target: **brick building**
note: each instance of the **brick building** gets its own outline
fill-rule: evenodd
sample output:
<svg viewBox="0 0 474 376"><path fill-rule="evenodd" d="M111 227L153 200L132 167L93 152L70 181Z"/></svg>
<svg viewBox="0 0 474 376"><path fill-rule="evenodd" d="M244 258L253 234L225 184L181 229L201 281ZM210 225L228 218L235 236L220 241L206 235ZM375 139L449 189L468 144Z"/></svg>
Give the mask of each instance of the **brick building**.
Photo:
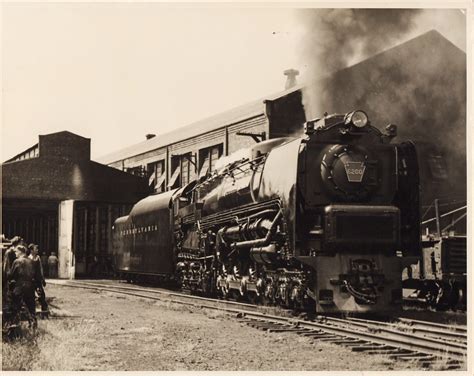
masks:
<svg viewBox="0 0 474 376"><path fill-rule="evenodd" d="M100 164L90 160L90 140L66 131L39 136L40 142L2 164L2 233L9 238L16 235L23 237L27 243L38 244L41 252L57 252L59 259L59 276L63 278L95 273L101 267L105 267L111 244L111 230L113 222L116 218L127 213L135 202L149 194L148 186L146 180Z"/></svg>

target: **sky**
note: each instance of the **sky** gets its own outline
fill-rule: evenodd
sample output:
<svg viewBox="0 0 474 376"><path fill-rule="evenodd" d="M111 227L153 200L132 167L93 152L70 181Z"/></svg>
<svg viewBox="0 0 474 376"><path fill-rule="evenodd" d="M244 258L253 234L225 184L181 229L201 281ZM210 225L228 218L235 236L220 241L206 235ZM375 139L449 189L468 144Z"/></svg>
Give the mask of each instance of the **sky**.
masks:
<svg viewBox="0 0 474 376"><path fill-rule="evenodd" d="M92 139L92 159L145 140L146 133L161 134L283 89L285 84L284 69L293 68L301 70L300 81L308 74L301 48L302 37L306 31L302 25L300 16L302 11L280 6L260 7L235 4L230 6L176 5L153 3L4 3L2 11L2 130L1 155L3 162L36 143L40 135L66 130ZM464 51L466 36L441 22L445 15L437 11L435 16L420 22L420 28L413 30L412 36L434 27Z"/></svg>

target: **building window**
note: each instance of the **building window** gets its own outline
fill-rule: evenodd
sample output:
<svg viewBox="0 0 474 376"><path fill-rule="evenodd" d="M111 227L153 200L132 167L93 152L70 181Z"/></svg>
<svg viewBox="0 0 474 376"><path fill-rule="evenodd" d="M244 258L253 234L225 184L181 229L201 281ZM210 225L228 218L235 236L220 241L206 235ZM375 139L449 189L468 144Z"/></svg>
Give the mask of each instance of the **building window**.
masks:
<svg viewBox="0 0 474 376"><path fill-rule="evenodd" d="M202 149L199 152L199 179L214 170L216 161L222 156L223 150L223 143L218 145L212 146L208 148Z"/></svg>
<svg viewBox="0 0 474 376"><path fill-rule="evenodd" d="M186 153L181 156L181 186L185 186L186 185L190 182L191 174L191 162L190 164L191 153Z"/></svg>
<svg viewBox="0 0 474 376"><path fill-rule="evenodd" d="M196 155L189 152L184 154L173 154L171 157L171 174L168 185L168 188L172 189L184 186L190 183L195 177L196 172L196 168L195 163Z"/></svg>
<svg viewBox="0 0 474 376"><path fill-rule="evenodd" d="M446 162L442 155L436 154L433 152L429 154L427 159L429 167L430 172L433 179L440 180L447 180L448 176Z"/></svg>
<svg viewBox="0 0 474 376"><path fill-rule="evenodd" d="M132 167L126 168L126 172L133 175L141 177L146 177L146 169L142 166L135 166L137 167Z"/></svg>
<svg viewBox="0 0 474 376"><path fill-rule="evenodd" d="M166 176L165 171L165 160L161 160L156 162L148 164L147 169L148 171L149 185L153 187L154 192L165 192L165 180Z"/></svg>
<svg viewBox="0 0 474 376"><path fill-rule="evenodd" d="M181 171L180 164L180 155L172 155L171 158L171 175L169 179L168 186L169 190L170 189L178 188L180 184L180 175Z"/></svg>

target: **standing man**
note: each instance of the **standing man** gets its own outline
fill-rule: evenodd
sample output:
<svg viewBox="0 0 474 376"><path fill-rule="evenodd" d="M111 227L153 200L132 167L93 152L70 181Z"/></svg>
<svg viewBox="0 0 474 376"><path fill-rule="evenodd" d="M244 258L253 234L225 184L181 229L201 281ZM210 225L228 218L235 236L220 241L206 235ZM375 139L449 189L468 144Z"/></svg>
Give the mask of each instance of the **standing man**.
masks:
<svg viewBox="0 0 474 376"><path fill-rule="evenodd" d="M7 250L5 253L3 263L3 271L5 275L6 276L10 270L14 260L16 259L16 253L15 251L21 240L21 238L17 236L15 236L11 241L11 245Z"/></svg>
<svg viewBox="0 0 474 376"><path fill-rule="evenodd" d="M44 314L47 314L48 309L48 305L46 299L44 288L46 285L46 280L45 282L43 271L41 259L39 253L38 245L30 244L31 248L31 255L28 257L33 261L35 268L35 274L39 280L35 280L36 290L41 305L41 309Z"/></svg>
<svg viewBox="0 0 474 376"><path fill-rule="evenodd" d="M58 274L58 259L55 252L51 252L51 254L48 259L48 274L50 278L57 278Z"/></svg>
<svg viewBox="0 0 474 376"><path fill-rule="evenodd" d="M48 277L48 257L45 252L42 252L41 256L40 257L43 271L43 275L44 277Z"/></svg>
<svg viewBox="0 0 474 376"><path fill-rule="evenodd" d="M13 263L16 258L16 248L20 242L21 238L16 235L11 241L11 246L7 250L4 255L3 263L2 268L2 303L6 302L7 298L10 294L7 277L11 269Z"/></svg>
<svg viewBox="0 0 474 376"><path fill-rule="evenodd" d="M35 280L39 280L40 278L36 273L35 267L33 261L26 257L26 247L19 245L16 250L17 252L17 258L13 263L10 271L8 274L8 280L14 285L12 293L12 303L13 315L15 315L21 311L22 303L25 303L32 319L33 327L37 327L36 315L35 292Z"/></svg>

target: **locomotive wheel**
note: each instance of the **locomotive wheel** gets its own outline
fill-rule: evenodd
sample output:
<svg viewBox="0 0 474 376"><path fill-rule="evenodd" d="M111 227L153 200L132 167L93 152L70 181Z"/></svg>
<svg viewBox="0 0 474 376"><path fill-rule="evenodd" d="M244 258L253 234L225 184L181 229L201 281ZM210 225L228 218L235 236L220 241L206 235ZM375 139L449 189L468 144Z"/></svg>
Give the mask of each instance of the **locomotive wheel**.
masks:
<svg viewBox="0 0 474 376"><path fill-rule="evenodd" d="M231 291L230 289L229 295L232 300L239 301L241 300L241 295L239 291L237 290L232 289Z"/></svg>
<svg viewBox="0 0 474 376"><path fill-rule="evenodd" d="M262 299L263 305L274 305L275 303L275 291L272 284L274 282L272 281L268 281L270 282L266 284L266 286L264 294L262 294Z"/></svg>
<svg viewBox="0 0 474 376"><path fill-rule="evenodd" d="M252 304L260 304L261 299L260 298L254 291L249 291L247 294L248 301Z"/></svg>
<svg viewBox="0 0 474 376"><path fill-rule="evenodd" d="M445 308L446 309L455 309L459 301L460 296L460 292L458 286L452 282L447 282L449 283L443 283L443 287L442 294L440 301Z"/></svg>
<svg viewBox="0 0 474 376"><path fill-rule="evenodd" d="M222 277L217 279L216 285L217 289L216 287L218 297L224 299L228 299L229 295L229 290L226 281Z"/></svg>
<svg viewBox="0 0 474 376"><path fill-rule="evenodd" d="M440 292L440 286L438 282L433 283L435 284L430 284L427 286L425 286L426 291L425 294L425 298L428 305L434 308L435 308L436 305L438 301L438 297Z"/></svg>
<svg viewBox="0 0 474 376"><path fill-rule="evenodd" d="M427 295L427 300L431 307L432 307L439 311L444 311L450 309L454 309L459 302L460 294L459 289L454 283L450 282L441 282L437 281L433 287L432 285Z"/></svg>
<svg viewBox="0 0 474 376"><path fill-rule="evenodd" d="M460 302L461 297L461 293L459 287L455 285L454 284L452 291L452 293L450 297L450 308L454 310L455 310L458 305Z"/></svg>
<svg viewBox="0 0 474 376"><path fill-rule="evenodd" d="M462 307L466 307L467 303L467 291L466 286L465 284L461 286L459 290L460 290L460 300L459 302Z"/></svg>

